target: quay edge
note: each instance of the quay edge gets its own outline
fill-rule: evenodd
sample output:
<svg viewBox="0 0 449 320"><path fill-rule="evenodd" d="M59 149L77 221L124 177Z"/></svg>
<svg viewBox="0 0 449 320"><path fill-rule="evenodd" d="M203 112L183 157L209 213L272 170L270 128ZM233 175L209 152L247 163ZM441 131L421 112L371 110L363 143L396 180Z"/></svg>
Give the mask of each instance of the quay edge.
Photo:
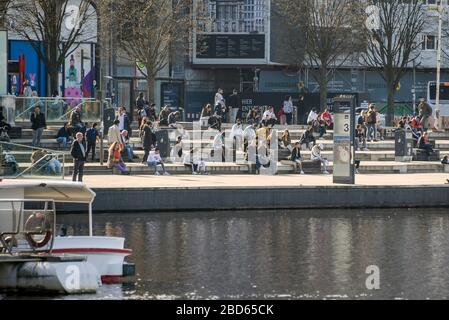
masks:
<svg viewBox="0 0 449 320"><path fill-rule="evenodd" d="M269 187L205 187L129 188L102 188L94 189L97 195L94 204L94 212L101 213L109 213L118 212L123 213L144 212L153 213L162 212L230 210L257 210L296 209L319 209L346 208L350 209L377 208L415 208L432 207L449 208L449 185L418 186L333 186ZM83 211L78 205L67 205L59 208L59 212L73 213Z"/></svg>

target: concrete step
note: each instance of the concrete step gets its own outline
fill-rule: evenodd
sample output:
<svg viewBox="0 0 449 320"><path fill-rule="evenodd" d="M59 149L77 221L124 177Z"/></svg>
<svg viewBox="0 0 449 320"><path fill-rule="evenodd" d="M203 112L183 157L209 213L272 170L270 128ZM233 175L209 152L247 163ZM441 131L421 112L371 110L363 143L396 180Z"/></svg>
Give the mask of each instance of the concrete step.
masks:
<svg viewBox="0 0 449 320"><path fill-rule="evenodd" d="M382 162L366 162L362 161L359 171L362 173L383 174L388 173L449 173L449 166L445 166L437 162L420 162L402 163L386 161ZM208 163L208 171L214 174L246 174L250 171L248 165L244 164L214 163ZM97 163L85 163L85 175L112 174L115 172L105 166L101 166ZM154 170L143 164L135 163L127 164L132 175L149 175L153 174ZM167 171L173 174L188 174L192 171L182 164L166 164ZM285 174L292 173L293 169L292 165L282 163L278 162L278 174ZM66 175L72 175L73 163L67 163L65 169ZM27 168L30 163L18 163L21 169ZM333 171L333 163L330 161L329 171ZM32 174L36 174L34 171Z"/></svg>

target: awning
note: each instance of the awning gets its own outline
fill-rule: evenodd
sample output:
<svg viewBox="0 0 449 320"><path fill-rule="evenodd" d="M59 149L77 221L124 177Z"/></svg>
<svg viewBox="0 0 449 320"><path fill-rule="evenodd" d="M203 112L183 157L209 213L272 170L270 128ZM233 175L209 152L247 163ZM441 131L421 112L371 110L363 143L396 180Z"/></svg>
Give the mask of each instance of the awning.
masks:
<svg viewBox="0 0 449 320"><path fill-rule="evenodd" d="M96 195L91 189L84 184L65 181L25 180L2 180L0 183L0 199L9 198L11 197L11 192L4 192L2 196L2 190L17 190L18 199L13 200L21 200L22 196L20 196L23 192L23 200L52 200L58 203L83 203L87 204L92 203Z"/></svg>

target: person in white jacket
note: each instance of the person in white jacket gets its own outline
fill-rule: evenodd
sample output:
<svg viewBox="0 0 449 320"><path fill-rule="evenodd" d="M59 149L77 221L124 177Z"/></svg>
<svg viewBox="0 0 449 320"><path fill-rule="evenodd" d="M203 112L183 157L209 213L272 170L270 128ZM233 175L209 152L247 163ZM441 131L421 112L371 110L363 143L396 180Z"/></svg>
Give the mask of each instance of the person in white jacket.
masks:
<svg viewBox="0 0 449 320"><path fill-rule="evenodd" d="M234 141L235 141L235 149L237 150L241 150L241 146L243 142L243 129L242 124L240 119L237 119L236 124L234 124L231 130L230 138Z"/></svg>
<svg viewBox="0 0 449 320"><path fill-rule="evenodd" d="M150 151L147 162L149 167L153 167L154 169L154 174L156 175L160 175L160 174L157 169L158 166L161 166L164 175L168 175L170 174L166 171L165 166L162 159L160 155L160 150L159 148L155 148L155 150L151 151Z"/></svg>
<svg viewBox="0 0 449 320"><path fill-rule="evenodd" d="M110 147L114 142L118 142L119 144L123 145L122 140L121 131L120 133L119 125L120 121L119 120L115 120L113 123L113 125L109 128L108 133L108 143Z"/></svg>

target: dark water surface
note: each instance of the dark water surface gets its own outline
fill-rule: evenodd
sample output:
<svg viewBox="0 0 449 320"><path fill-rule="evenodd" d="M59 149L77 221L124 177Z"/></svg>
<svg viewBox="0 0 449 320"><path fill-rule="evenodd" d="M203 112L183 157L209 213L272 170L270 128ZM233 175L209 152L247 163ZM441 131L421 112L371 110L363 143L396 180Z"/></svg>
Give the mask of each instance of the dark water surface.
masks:
<svg viewBox="0 0 449 320"><path fill-rule="evenodd" d="M105 285L94 295L52 297L59 299L279 299L443 299L449 298L449 209L420 209L416 210L373 210L341 211L337 210L273 211L153 214L101 214L94 217L95 235L126 236L126 246L135 251L129 261L136 263L137 276L126 280L123 284ZM58 222L68 225L70 234L82 235L87 233L87 219L79 215L61 215ZM368 290L365 283L368 276L365 269L371 265L379 266L380 273L380 290Z"/></svg>

